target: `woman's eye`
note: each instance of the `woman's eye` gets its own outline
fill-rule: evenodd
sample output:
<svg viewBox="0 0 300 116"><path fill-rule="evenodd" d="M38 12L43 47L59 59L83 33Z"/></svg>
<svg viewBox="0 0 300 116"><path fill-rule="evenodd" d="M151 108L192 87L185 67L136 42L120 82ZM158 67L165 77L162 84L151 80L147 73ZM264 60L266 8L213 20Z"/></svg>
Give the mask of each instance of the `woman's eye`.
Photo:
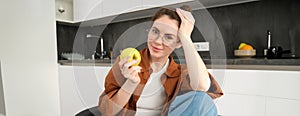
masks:
<svg viewBox="0 0 300 116"><path fill-rule="evenodd" d="M166 35L165 38L169 40L173 40L175 38L170 35Z"/></svg>
<svg viewBox="0 0 300 116"><path fill-rule="evenodd" d="M152 33L157 34L159 33L159 31L155 29L152 29Z"/></svg>

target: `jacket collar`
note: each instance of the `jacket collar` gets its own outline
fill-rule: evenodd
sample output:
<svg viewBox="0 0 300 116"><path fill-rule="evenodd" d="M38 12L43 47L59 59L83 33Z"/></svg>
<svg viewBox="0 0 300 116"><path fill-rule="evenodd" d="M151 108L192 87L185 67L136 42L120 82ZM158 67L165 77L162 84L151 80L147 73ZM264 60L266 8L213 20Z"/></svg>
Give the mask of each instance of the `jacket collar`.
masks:
<svg viewBox="0 0 300 116"><path fill-rule="evenodd" d="M150 66L150 52L148 48L146 48L140 51L141 57L141 63L138 65L142 67L141 72L149 71L152 72L152 70ZM178 77L180 74L180 68L181 68L179 64L178 65L170 55L169 57L169 67L168 65L166 72L164 73L168 76L166 77Z"/></svg>

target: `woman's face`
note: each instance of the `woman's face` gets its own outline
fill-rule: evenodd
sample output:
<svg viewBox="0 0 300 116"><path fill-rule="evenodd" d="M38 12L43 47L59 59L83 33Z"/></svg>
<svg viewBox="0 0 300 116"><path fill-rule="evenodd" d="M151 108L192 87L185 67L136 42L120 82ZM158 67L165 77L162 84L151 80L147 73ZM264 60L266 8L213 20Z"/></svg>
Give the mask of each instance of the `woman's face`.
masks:
<svg viewBox="0 0 300 116"><path fill-rule="evenodd" d="M177 20L171 19L166 15L164 15L154 21L152 26L149 31L148 36L148 46L151 56L151 57L153 60L157 60L166 58L172 53L175 48L179 48L180 47L179 38L177 37L178 29L179 22Z"/></svg>

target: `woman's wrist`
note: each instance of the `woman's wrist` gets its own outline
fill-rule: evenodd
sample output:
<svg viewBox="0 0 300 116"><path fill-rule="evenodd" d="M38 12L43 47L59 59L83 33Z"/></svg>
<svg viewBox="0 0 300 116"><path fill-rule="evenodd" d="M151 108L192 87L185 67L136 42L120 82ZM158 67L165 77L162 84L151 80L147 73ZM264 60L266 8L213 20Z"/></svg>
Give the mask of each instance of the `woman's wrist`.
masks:
<svg viewBox="0 0 300 116"><path fill-rule="evenodd" d="M127 79L127 80L123 85L121 88L125 91L130 94L132 94L138 85L140 81L141 80L137 80L137 82L132 81L131 79Z"/></svg>
<svg viewBox="0 0 300 116"><path fill-rule="evenodd" d="M193 43L192 42L191 37L189 36L180 36L180 40L182 45L187 44Z"/></svg>
<svg viewBox="0 0 300 116"><path fill-rule="evenodd" d="M133 84L138 83L140 82L140 78L139 77L135 77L131 79L129 79Z"/></svg>

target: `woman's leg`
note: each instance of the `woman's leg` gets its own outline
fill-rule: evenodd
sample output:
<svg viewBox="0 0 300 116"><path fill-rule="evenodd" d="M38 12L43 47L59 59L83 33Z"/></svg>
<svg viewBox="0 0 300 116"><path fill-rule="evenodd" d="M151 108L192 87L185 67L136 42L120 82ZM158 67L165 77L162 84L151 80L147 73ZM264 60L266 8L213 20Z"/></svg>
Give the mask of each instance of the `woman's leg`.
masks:
<svg viewBox="0 0 300 116"><path fill-rule="evenodd" d="M215 105L210 96L205 93L205 92L196 91L192 91L176 97L174 101L171 104L168 114L170 116L217 116L217 110Z"/></svg>

